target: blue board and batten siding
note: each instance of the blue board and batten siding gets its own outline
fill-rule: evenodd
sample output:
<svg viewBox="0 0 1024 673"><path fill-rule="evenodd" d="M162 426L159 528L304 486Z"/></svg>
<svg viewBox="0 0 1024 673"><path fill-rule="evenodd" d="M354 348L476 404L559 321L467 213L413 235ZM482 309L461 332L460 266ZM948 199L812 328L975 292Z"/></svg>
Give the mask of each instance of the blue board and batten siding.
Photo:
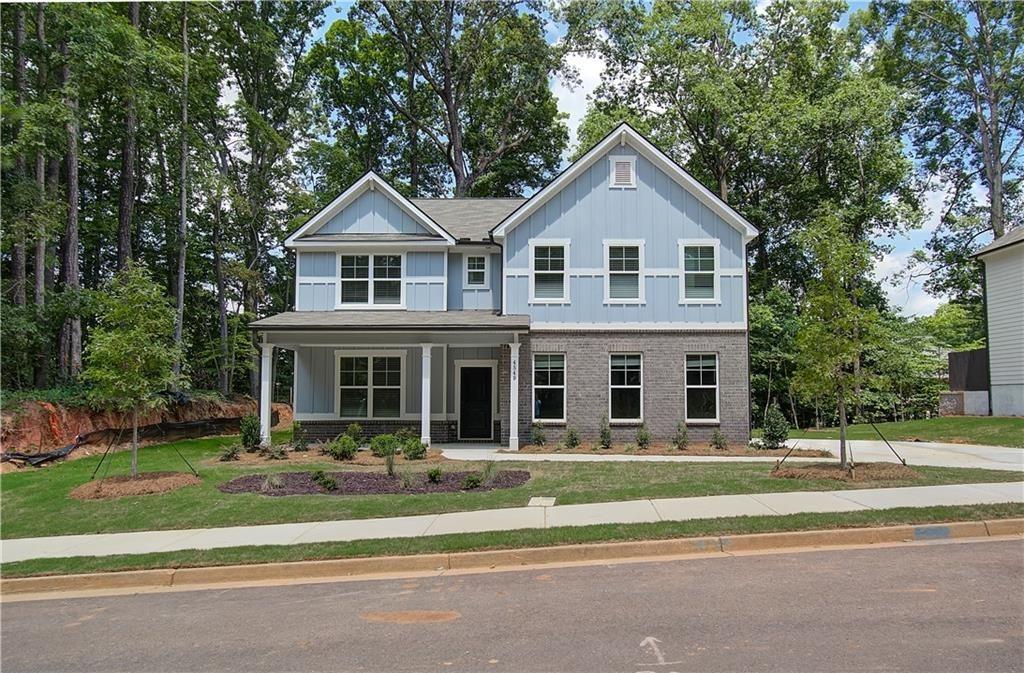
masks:
<svg viewBox="0 0 1024 673"><path fill-rule="evenodd" d="M628 146L619 146L601 158L507 234L504 245L506 264L506 313L530 315L534 323L643 323L737 324L745 321L745 245L742 234L643 156ZM604 239L643 239L645 243L645 304L605 304L604 300ZM720 298L716 304L680 304L679 239L715 239L719 241L720 268ZM569 239L569 304L530 304L529 239ZM636 157L636 187L631 189L609 189L610 155Z"/></svg>
<svg viewBox="0 0 1024 673"><path fill-rule="evenodd" d="M397 203L381 191L366 191L321 227L316 233L322 234L404 234L436 236L435 232L429 231L416 221Z"/></svg>
<svg viewBox="0 0 1024 673"><path fill-rule="evenodd" d="M432 252L410 252L406 254L406 309L411 310L445 310L445 251Z"/></svg>
<svg viewBox="0 0 1024 673"><path fill-rule="evenodd" d="M488 254L488 287L481 289L464 289L465 262L466 254L460 253L448 253L448 310L501 310L501 259L499 254Z"/></svg>
<svg viewBox="0 0 1024 673"><path fill-rule="evenodd" d="M309 252L301 251L297 253L298 277L296 292L296 311L323 311L336 309L336 293L337 261L335 252ZM445 278L444 271L445 253L441 251L415 252L405 253L406 272L405 276L406 306L407 310L445 310Z"/></svg>

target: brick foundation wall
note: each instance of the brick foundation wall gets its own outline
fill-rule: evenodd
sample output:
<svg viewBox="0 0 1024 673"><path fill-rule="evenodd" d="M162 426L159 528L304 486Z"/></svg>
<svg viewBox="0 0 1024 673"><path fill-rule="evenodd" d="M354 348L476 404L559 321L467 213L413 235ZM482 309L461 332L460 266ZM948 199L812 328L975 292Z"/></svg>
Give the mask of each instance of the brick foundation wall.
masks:
<svg viewBox="0 0 1024 673"><path fill-rule="evenodd" d="M329 441L344 433L351 421L331 420L308 420L300 422L309 442L314 443ZM420 430L420 420L377 420L357 421L362 427L364 437L368 438L381 434L393 434L404 427L419 436ZM431 421L431 441L437 443L455 441L457 437L457 425L455 421L439 421Z"/></svg>
<svg viewBox="0 0 1024 673"><path fill-rule="evenodd" d="M717 353L719 376L719 425L688 425L690 441L705 442L718 427L731 443L746 443L749 439L749 389L747 336L742 332L533 332L520 348L520 441L525 444L529 441L532 412L532 352L560 352L566 354L566 424L544 426L549 444L561 440L567 427L575 427L585 439L597 439L602 416L609 412L608 365L610 353L643 353L643 404L644 422L656 441L668 441L674 436L677 423L684 418L684 374L686 353ZM507 419L507 402L509 348L503 347L499 367L499 385L504 394L502 401L503 419ZM634 441L636 425L613 425L612 430L616 441Z"/></svg>

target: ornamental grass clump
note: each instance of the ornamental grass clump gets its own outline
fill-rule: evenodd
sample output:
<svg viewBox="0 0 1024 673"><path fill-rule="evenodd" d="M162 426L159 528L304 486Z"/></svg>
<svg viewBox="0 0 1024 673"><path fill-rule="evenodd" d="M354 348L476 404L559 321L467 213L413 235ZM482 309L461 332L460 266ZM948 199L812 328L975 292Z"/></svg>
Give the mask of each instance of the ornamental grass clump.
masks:
<svg viewBox="0 0 1024 673"><path fill-rule="evenodd" d="M250 414L242 417L240 421L240 431L242 444L246 451L250 452L254 452L260 447L260 422L257 416Z"/></svg>

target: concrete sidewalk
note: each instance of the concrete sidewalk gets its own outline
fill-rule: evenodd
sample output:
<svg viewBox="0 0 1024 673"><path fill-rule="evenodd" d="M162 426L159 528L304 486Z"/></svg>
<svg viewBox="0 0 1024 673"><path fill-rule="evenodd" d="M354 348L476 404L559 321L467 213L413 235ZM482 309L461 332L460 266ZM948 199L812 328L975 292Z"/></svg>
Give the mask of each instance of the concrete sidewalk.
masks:
<svg viewBox="0 0 1024 673"><path fill-rule="evenodd" d="M447 534L608 524L657 522L755 515L779 515L816 512L841 512L891 508L1024 502L1024 481L937 486L677 498L600 503L509 508L404 517L182 530L11 539L0 542L0 560L5 563L30 559L148 553L192 549L208 549L255 545L287 545L305 543L415 537Z"/></svg>
<svg viewBox="0 0 1024 673"><path fill-rule="evenodd" d="M892 447L911 465L992 469L1012 471L1024 471L1024 449L1017 448L954 444L892 441ZM499 454L500 447L493 445L446 444L438 446L446 458L457 460L536 461L585 462L778 462L776 457L709 456L673 456L586 454L558 453L535 454L508 452ZM861 462L899 462L891 450L881 441L856 440L848 442L854 460ZM788 445L800 448L829 450L838 457L839 440L817 439L791 439ZM826 458L790 457L787 462L826 462L839 460Z"/></svg>

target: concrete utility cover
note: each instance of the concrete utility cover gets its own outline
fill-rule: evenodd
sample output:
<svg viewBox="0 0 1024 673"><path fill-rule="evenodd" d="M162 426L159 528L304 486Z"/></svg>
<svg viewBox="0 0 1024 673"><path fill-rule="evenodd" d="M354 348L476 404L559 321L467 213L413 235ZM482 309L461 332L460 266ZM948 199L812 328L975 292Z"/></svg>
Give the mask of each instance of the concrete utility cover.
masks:
<svg viewBox="0 0 1024 673"><path fill-rule="evenodd" d="M555 505L556 497L532 497L529 501L528 506L535 507L549 507Z"/></svg>

